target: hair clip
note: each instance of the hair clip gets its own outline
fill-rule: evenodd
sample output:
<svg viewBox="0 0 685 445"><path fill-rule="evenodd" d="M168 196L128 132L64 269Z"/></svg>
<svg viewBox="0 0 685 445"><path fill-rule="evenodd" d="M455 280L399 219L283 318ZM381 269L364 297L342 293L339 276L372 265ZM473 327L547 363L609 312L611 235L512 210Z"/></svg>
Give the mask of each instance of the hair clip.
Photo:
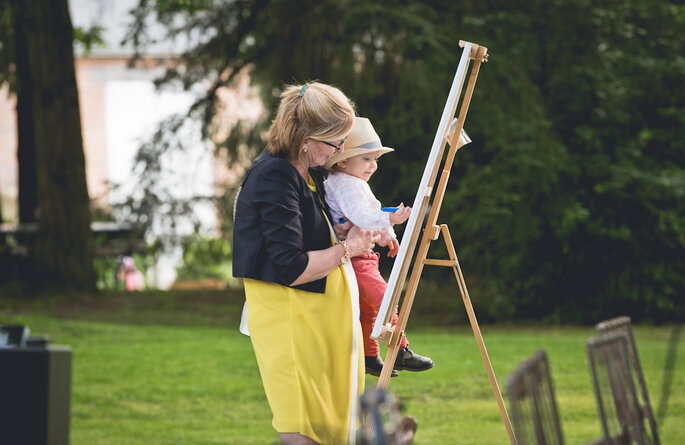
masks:
<svg viewBox="0 0 685 445"><path fill-rule="evenodd" d="M309 85L308 81L307 84L306 82L300 91L299 96L300 97L302 97L306 91Z"/></svg>

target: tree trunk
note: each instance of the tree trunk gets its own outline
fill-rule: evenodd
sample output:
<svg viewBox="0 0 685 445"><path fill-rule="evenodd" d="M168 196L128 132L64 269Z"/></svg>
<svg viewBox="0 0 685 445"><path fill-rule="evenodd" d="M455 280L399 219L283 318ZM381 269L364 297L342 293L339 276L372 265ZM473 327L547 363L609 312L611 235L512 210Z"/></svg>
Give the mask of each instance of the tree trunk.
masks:
<svg viewBox="0 0 685 445"><path fill-rule="evenodd" d="M94 289L95 277L93 262L93 240L90 228L90 215L77 88L75 74L73 48L73 32L67 0L15 0L13 4L16 23L17 41L24 41L27 66L26 78L18 78L21 94L30 94L30 112L19 113L17 118L31 120L25 125L19 125L19 139L32 136L21 132L32 129L35 142L35 169L37 181L37 218L38 227L34 252L36 268L36 284L81 289ZM31 85L30 91L23 88L24 81Z"/></svg>
<svg viewBox="0 0 685 445"><path fill-rule="evenodd" d="M36 223L37 199L36 154L32 105L32 93L34 86L29 67L26 36L23 32L20 7L15 2L14 9L15 9L14 36L17 76L17 95L16 112L18 139L17 155L18 167L18 214L20 223Z"/></svg>

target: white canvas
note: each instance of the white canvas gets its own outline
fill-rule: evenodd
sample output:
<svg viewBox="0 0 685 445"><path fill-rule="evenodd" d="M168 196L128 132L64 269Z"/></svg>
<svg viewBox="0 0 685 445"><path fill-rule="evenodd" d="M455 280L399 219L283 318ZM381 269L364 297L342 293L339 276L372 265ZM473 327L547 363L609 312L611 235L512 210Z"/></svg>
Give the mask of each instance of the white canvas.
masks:
<svg viewBox="0 0 685 445"><path fill-rule="evenodd" d="M400 244L400 248L395 260L388 283L371 336L376 339L381 335L391 302L393 294L397 286L404 286L399 281L400 272L405 261L410 261L414 251L409 252L410 236L424 219L425 214L419 214L420 207L426 193L429 181L438 157L442 155L445 143L444 137L453 117L453 111L461 93L466 75L472 44L467 42L464 47L436 134L424 172L414 202L411 215L408 221Z"/></svg>

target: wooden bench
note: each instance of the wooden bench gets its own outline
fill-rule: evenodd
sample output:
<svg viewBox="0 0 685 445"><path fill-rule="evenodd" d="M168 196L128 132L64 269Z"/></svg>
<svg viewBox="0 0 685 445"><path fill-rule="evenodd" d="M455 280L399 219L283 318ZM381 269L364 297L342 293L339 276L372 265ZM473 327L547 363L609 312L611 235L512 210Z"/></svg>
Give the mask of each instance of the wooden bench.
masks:
<svg viewBox="0 0 685 445"><path fill-rule="evenodd" d="M143 252L146 244L140 239L136 239L134 229L129 225L103 221L93 221L91 225L91 230L95 239L96 246L94 252L97 257L115 257L121 255L130 255L136 252ZM0 250L14 256L24 257L28 256L30 246L35 242L37 223L23 223L21 224L0 224Z"/></svg>

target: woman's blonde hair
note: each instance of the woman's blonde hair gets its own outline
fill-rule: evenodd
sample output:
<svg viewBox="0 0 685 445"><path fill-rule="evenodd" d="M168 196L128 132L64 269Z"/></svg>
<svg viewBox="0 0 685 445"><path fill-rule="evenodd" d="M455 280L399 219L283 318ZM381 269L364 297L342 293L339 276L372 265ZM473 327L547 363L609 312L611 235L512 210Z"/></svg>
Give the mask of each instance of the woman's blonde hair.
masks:
<svg viewBox="0 0 685 445"><path fill-rule="evenodd" d="M302 147L306 139L333 141L342 139L350 130L353 124L355 115L353 102L337 88L329 85L317 82L313 82L303 85L286 85L281 95L281 100L277 114L269 130L267 138L267 148L271 155L283 155L291 162L297 162L302 154Z"/></svg>

